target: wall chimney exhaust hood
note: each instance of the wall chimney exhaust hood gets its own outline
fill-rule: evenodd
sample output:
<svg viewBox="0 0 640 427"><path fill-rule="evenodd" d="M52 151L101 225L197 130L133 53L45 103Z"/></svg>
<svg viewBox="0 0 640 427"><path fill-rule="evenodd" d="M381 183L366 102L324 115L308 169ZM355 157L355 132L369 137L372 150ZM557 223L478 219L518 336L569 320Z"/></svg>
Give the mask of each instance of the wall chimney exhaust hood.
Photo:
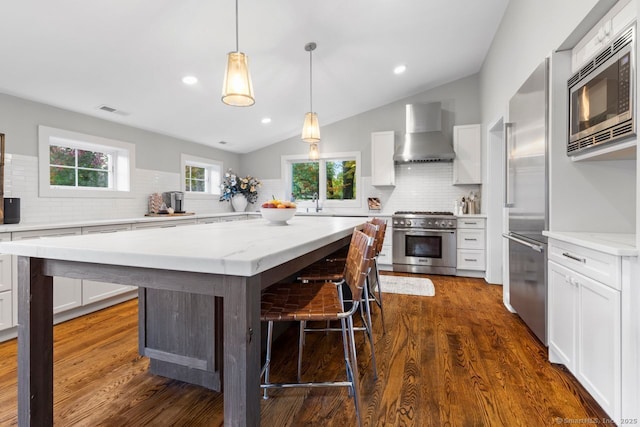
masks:
<svg viewBox="0 0 640 427"><path fill-rule="evenodd" d="M453 161L455 155L451 142L447 141L442 132L442 123L441 102L426 104L406 104L406 126L404 140L397 145L394 156L394 161L398 163L415 162Z"/></svg>

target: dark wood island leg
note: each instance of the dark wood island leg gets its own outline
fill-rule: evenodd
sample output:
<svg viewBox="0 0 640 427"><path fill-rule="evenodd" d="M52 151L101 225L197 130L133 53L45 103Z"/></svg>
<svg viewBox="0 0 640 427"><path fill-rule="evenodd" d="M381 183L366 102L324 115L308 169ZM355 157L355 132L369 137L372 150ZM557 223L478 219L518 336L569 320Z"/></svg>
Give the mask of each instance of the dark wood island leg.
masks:
<svg viewBox="0 0 640 427"><path fill-rule="evenodd" d="M53 278L43 274L43 259L19 256L18 261L18 422L20 426L53 426Z"/></svg>
<svg viewBox="0 0 640 427"><path fill-rule="evenodd" d="M225 426L260 426L260 350L261 346L260 327L260 284L258 279L254 277L224 277L224 297L223 301L224 311L224 332L223 337L224 357L223 366L224 422Z"/></svg>

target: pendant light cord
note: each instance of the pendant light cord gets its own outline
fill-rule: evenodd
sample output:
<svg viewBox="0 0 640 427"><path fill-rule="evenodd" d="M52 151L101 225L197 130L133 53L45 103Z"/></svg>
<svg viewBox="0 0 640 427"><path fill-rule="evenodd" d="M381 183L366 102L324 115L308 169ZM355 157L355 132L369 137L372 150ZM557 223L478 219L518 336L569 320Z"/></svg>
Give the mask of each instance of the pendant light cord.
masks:
<svg viewBox="0 0 640 427"><path fill-rule="evenodd" d="M239 52L239 30L238 28L239 26L238 21L239 23L238 17L239 13L238 4L238 0L236 0L235 4L236 8L235 7L236 17L236 52Z"/></svg>
<svg viewBox="0 0 640 427"><path fill-rule="evenodd" d="M313 113L312 102L312 54L313 50L311 50L309 51L310 57L310 112Z"/></svg>

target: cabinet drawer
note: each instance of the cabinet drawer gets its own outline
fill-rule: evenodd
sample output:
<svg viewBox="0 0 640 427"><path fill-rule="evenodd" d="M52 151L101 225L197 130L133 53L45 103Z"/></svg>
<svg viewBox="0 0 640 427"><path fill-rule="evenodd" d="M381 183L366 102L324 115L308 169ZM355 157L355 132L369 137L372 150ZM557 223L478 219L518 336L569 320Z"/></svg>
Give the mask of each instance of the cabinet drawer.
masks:
<svg viewBox="0 0 640 427"><path fill-rule="evenodd" d="M110 225L94 226L86 227L82 227L82 234L106 234L123 231L127 231L131 230L131 224L114 224Z"/></svg>
<svg viewBox="0 0 640 427"><path fill-rule="evenodd" d="M464 218L458 217L457 220L457 226L459 229L462 228L466 229L467 228L477 228L484 229L485 227L485 219L483 218Z"/></svg>
<svg viewBox="0 0 640 427"><path fill-rule="evenodd" d="M132 225L132 229L136 230L137 229L163 228L171 228L179 226L196 224L196 219L192 219L188 220L175 220L159 221L155 221L136 223Z"/></svg>
<svg viewBox="0 0 640 427"><path fill-rule="evenodd" d="M457 249L457 270L485 270L485 250L461 249Z"/></svg>
<svg viewBox="0 0 640 427"><path fill-rule="evenodd" d="M60 237L76 235L81 235L81 228L60 228L58 229L49 229L32 231L28 231L18 232L12 233L12 240L14 241L30 239L35 239L47 237Z"/></svg>
<svg viewBox="0 0 640 427"><path fill-rule="evenodd" d="M485 249L485 237L483 229L457 229L457 248L462 249Z"/></svg>
<svg viewBox="0 0 640 427"><path fill-rule="evenodd" d="M555 240L550 240L548 258L575 271L615 289L621 290L621 258L614 255L601 252L568 243Z"/></svg>

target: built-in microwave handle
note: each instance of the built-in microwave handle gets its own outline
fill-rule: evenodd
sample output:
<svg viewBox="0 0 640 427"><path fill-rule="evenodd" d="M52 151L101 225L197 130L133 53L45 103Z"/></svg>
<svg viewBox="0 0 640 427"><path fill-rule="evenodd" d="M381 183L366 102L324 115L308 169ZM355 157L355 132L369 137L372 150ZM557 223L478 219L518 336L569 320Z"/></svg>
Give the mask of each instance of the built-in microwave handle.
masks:
<svg viewBox="0 0 640 427"><path fill-rule="evenodd" d="M508 208L513 207L513 202L510 196L511 191L510 172L509 155L511 144L512 133L513 123L508 122L504 124L505 143L505 147L504 154L505 152L504 185L504 207Z"/></svg>

